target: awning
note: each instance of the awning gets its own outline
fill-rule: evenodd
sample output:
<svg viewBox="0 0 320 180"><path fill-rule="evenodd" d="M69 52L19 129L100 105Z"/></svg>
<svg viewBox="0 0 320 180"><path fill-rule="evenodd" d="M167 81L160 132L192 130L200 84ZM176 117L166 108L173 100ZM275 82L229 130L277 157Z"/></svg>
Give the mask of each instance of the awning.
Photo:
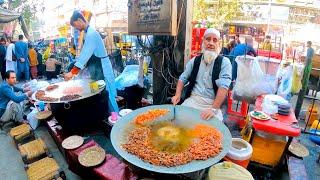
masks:
<svg viewBox="0 0 320 180"><path fill-rule="evenodd" d="M21 14L19 13L14 12L3 8L0 8L0 23L7 23L15 20L19 18Z"/></svg>

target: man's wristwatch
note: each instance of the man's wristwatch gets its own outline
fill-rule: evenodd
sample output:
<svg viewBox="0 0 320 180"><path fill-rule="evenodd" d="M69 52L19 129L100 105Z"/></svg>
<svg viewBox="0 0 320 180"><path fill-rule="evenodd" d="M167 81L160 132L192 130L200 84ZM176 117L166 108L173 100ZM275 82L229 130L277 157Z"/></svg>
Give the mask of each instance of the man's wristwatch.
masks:
<svg viewBox="0 0 320 180"><path fill-rule="evenodd" d="M218 109L212 108L211 108L211 109L215 115L216 113L217 115Z"/></svg>

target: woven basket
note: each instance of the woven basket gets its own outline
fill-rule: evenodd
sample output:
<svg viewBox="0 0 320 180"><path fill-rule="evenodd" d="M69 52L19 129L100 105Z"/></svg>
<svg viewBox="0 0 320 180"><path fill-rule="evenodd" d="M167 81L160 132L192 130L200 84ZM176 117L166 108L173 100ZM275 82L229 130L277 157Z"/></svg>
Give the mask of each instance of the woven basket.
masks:
<svg viewBox="0 0 320 180"><path fill-rule="evenodd" d="M291 143L288 149L289 149L290 152L299 157L304 157L309 156L309 152L307 148L301 144L299 143L293 142L295 143Z"/></svg>
<svg viewBox="0 0 320 180"><path fill-rule="evenodd" d="M25 144L18 147L20 152L22 156L26 156L27 160L30 160L37 157L41 156L41 155L46 153L46 149L47 149L46 145L43 140L40 138Z"/></svg>
<svg viewBox="0 0 320 180"><path fill-rule="evenodd" d="M52 112L50 111L42 111L37 113L36 112L35 118L39 120L44 120L48 118L52 115Z"/></svg>
<svg viewBox="0 0 320 180"><path fill-rule="evenodd" d="M14 137L25 133L31 131L31 127L27 124L23 124L21 125L20 125L11 129L9 133L10 135L10 136Z"/></svg>
<svg viewBox="0 0 320 180"><path fill-rule="evenodd" d="M71 136L65 139L62 143L62 147L65 149L75 149L79 147L83 144L84 140L83 137L75 135Z"/></svg>
<svg viewBox="0 0 320 180"><path fill-rule="evenodd" d="M95 146L88 148L82 151L78 157L79 163L84 166L86 167L90 167L95 166L100 164L104 161L105 157L105 152L102 148Z"/></svg>
<svg viewBox="0 0 320 180"><path fill-rule="evenodd" d="M59 167L57 163L54 159L46 157L47 158L44 158L31 164L30 165L26 172L29 180L46 180L53 179L55 175L57 175L59 172Z"/></svg>

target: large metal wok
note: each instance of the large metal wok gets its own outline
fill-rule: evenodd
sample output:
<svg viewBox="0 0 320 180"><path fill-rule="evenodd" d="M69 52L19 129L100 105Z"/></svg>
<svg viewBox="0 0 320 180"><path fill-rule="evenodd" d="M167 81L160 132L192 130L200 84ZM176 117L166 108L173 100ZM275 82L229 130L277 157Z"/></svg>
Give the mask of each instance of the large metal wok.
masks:
<svg viewBox="0 0 320 180"><path fill-rule="evenodd" d="M231 146L232 138L230 132L226 126L220 121L216 119L212 119L207 121L200 118L200 111L192 108L182 106L164 105L157 105L155 106L151 106L138 109L121 118L117 122L113 127L111 133L111 141L113 146L118 153L122 157L129 162L137 166L147 170L156 172L172 174L179 174L192 172L207 168L218 162L226 155L229 150ZM174 123L178 124L182 124L190 128L194 126L199 123L209 125L218 129L223 135L222 146L223 144L223 149L220 154L212 158L202 161L196 161L194 160L184 165L172 167L156 166L142 160L138 157L125 151L120 145L127 142L128 129L126 128L131 121L138 115L142 113L151 109L158 109L156 108L166 109L170 110L168 114L158 119L159 120L169 120L174 118L174 107L175 109L175 116Z"/></svg>
<svg viewBox="0 0 320 180"><path fill-rule="evenodd" d="M83 99L93 96L101 92L105 87L105 82L103 81L99 81L99 85L97 90L93 91L90 87L90 82L91 84L92 80L86 79L78 79L76 80L64 81L53 84L50 85L56 85L60 86L58 88L51 91L46 91L46 89L47 87L39 89L45 91L47 97L56 98L58 99L55 101L44 101L46 103L66 103ZM83 91L78 95L82 96L78 98L65 101L61 101L60 98L65 95L69 95L62 92L67 88L71 88L73 87L82 87ZM35 95L37 91L30 97L34 100L39 101L43 101L41 100L37 99Z"/></svg>

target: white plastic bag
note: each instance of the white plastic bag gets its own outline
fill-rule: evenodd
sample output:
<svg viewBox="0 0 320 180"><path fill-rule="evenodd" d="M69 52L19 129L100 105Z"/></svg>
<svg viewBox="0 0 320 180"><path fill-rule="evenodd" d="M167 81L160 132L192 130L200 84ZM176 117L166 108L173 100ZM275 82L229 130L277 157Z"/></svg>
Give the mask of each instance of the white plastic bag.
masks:
<svg viewBox="0 0 320 180"><path fill-rule="evenodd" d="M268 75L270 74L265 74L262 79L261 81L257 82L253 90L256 94L256 96L258 96L264 94L272 94L276 93L277 89L277 78L276 76Z"/></svg>
<svg viewBox="0 0 320 180"><path fill-rule="evenodd" d="M262 105L262 111L270 115L278 113L278 107L274 102L267 98L264 98Z"/></svg>
<svg viewBox="0 0 320 180"><path fill-rule="evenodd" d="M285 67L279 68L279 72L277 74L279 81L280 79L280 84L277 93L277 95L281 96L287 100L290 100L291 98L292 83L293 77L293 67L291 66L287 66Z"/></svg>
<svg viewBox="0 0 320 180"><path fill-rule="evenodd" d="M234 99L241 100L245 100L249 102L254 102L257 96L265 94L273 94L276 92L277 88L277 78L274 76L267 74L265 74L262 70L260 66L259 60L260 59L249 56L248 59L244 59L244 55L236 58L236 62L238 63L238 72L236 82L234 89Z"/></svg>
<svg viewBox="0 0 320 180"><path fill-rule="evenodd" d="M242 99L246 100L250 102L254 101L257 95L256 90L260 88L256 85L259 84L263 79L263 73L260 67L257 59L252 57L247 57L250 59L246 59L245 60L243 56L238 56L235 61L237 62L238 66L236 83L234 89L233 88L234 93L232 94L239 97L242 101ZM235 98L233 99L237 99L239 98Z"/></svg>
<svg viewBox="0 0 320 180"><path fill-rule="evenodd" d="M39 111L38 112L37 108L35 108L27 115L27 119L29 123L29 124L34 131L39 125L39 120L35 118L35 116Z"/></svg>
<svg viewBox="0 0 320 180"><path fill-rule="evenodd" d="M304 64L300 63L294 63L293 68L292 82L292 86L291 90L293 94L297 94L301 89L302 87L302 80L304 68Z"/></svg>

